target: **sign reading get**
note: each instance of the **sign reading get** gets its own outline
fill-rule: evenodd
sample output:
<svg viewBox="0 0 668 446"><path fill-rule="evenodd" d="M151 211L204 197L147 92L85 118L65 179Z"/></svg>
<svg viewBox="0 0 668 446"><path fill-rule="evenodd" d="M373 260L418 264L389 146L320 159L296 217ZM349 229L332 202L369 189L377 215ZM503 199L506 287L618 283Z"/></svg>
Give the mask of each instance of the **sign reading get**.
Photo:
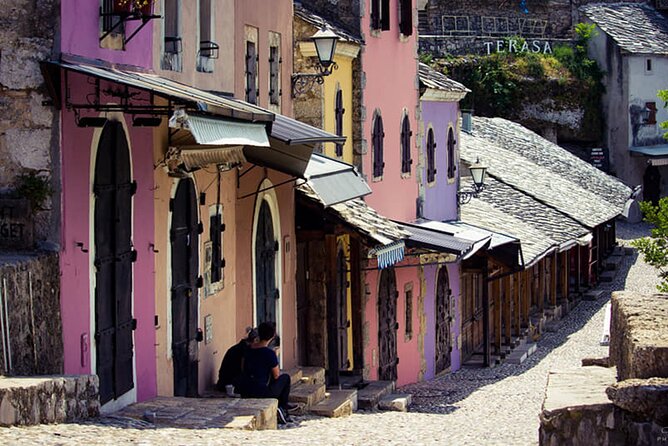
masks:
<svg viewBox="0 0 668 446"><path fill-rule="evenodd" d="M547 41L543 41L535 40L530 42L528 41L521 41L513 39L506 40L500 40L484 42L487 55L489 55L493 52L524 53L529 53L527 52L535 53L552 54L552 49L551 44Z"/></svg>

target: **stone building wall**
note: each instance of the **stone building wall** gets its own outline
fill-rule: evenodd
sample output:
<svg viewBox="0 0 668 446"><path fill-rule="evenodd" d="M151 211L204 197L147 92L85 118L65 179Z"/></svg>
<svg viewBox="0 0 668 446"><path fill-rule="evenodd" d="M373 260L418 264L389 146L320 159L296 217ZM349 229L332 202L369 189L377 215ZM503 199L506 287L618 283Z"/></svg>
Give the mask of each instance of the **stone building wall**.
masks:
<svg viewBox="0 0 668 446"><path fill-rule="evenodd" d="M0 294L3 334L0 338L4 341L0 347L0 375L21 376L59 374L63 372L63 350L59 287L59 263L57 255L44 253L35 255L7 256L0 257Z"/></svg>
<svg viewBox="0 0 668 446"><path fill-rule="evenodd" d="M298 0L294 2L300 4L324 18L329 22L335 25L339 26L355 35L360 35L360 22L361 0Z"/></svg>
<svg viewBox="0 0 668 446"><path fill-rule="evenodd" d="M0 18L0 193L7 194L15 188L17 176L31 170L51 179L52 189L58 190L57 179L59 175L57 151L59 141L57 120L58 115L49 103L50 98L47 92L39 63L50 58L57 50L55 38L59 14L60 0L3 0ZM49 210L40 210L34 215L36 241L46 240L57 241L59 217ZM59 203L49 200L41 207L55 210L59 208Z"/></svg>
<svg viewBox="0 0 668 446"><path fill-rule="evenodd" d="M421 41L421 51L435 50L439 53L462 54L481 54L484 42L497 40L512 36L521 36L529 40L539 40L541 43L573 38L573 26L581 21L578 8L588 3L601 2L606 0L508 0L504 1L494 0L429 0L420 12L419 30ZM430 36L447 36L446 42ZM644 0L625 0L637 3Z"/></svg>

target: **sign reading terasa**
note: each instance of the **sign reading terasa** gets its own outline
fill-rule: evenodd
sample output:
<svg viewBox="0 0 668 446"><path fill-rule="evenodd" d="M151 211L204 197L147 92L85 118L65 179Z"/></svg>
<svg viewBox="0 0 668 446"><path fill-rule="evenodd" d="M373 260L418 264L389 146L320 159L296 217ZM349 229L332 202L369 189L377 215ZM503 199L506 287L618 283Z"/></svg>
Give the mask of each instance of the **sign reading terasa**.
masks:
<svg viewBox="0 0 668 446"><path fill-rule="evenodd" d="M486 48L487 55L489 55L493 52L524 53L535 53L552 54L552 48L550 42L546 41L535 40L531 41L510 39L500 40L483 42Z"/></svg>

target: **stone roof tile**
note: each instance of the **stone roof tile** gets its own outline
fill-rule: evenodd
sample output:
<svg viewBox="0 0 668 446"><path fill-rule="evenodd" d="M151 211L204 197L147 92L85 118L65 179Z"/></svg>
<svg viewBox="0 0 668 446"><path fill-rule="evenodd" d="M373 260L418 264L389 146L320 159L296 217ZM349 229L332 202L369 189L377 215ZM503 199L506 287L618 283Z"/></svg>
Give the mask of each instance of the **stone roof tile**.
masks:
<svg viewBox="0 0 668 446"><path fill-rule="evenodd" d="M440 90L452 92L467 93L471 91L462 84L449 78L443 74L433 69L426 64L423 63L419 63L419 77L420 81L425 87Z"/></svg>
<svg viewBox="0 0 668 446"><path fill-rule="evenodd" d="M612 38L622 49L630 53L668 55L668 19L647 4L620 3L613 3L611 4L592 4L581 7L581 11L602 30Z"/></svg>

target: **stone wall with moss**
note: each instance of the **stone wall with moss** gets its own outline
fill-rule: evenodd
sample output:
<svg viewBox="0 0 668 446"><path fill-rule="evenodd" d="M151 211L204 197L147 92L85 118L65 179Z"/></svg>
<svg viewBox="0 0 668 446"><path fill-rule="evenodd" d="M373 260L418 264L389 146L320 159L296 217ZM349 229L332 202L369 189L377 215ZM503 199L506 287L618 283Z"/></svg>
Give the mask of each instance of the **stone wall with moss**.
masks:
<svg viewBox="0 0 668 446"><path fill-rule="evenodd" d="M55 38L60 8L60 0L7 0L2 3L3 12L0 17L0 193L6 195L16 189L18 176L30 172L35 172L51 181L53 190L59 189L53 180L59 176L57 151L59 140L56 110L49 103L50 98L38 63L49 59L55 51ZM59 205L48 198L34 212L36 240L58 240L58 217L48 209L58 209Z"/></svg>

